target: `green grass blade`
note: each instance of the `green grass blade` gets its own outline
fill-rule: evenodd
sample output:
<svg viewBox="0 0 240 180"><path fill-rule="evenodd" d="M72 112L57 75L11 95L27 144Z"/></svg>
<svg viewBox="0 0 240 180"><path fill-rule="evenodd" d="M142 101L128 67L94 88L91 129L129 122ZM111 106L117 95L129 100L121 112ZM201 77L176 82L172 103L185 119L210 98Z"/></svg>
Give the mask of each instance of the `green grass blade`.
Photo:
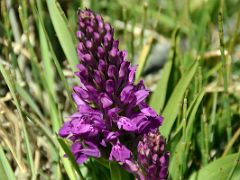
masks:
<svg viewBox="0 0 240 180"><path fill-rule="evenodd" d="M157 86L152 95L149 103L152 108L158 113L160 113L163 108L165 101L167 92L167 88L171 71L173 62L175 58L176 54L176 40L179 30L179 28L178 28L174 31L173 36L173 41L172 39L173 44L171 53L170 57L168 61L164 66L161 77L157 84Z"/></svg>
<svg viewBox="0 0 240 180"><path fill-rule="evenodd" d="M2 148L0 144L0 174L1 172L0 177L0 179L2 179L15 180L16 179L13 171L8 161Z"/></svg>
<svg viewBox="0 0 240 180"><path fill-rule="evenodd" d="M52 44L51 44L47 33L44 25L43 20L40 15L38 11L34 6L33 8L33 12L38 15L40 24L42 26L45 36L46 40L48 43L49 48L50 52L51 55L54 63L56 67L57 71L64 86L67 92L70 102L71 103L73 108L75 107L75 106L72 100L70 99L72 99L70 89L66 79L63 73L63 71L60 64L57 59L56 55L53 49Z"/></svg>
<svg viewBox="0 0 240 180"><path fill-rule="evenodd" d="M167 138L173 125L176 118L179 110L180 104L184 95L184 94L196 71L198 66L198 62L195 62L193 66L184 74L183 75L174 89L174 90L163 112L164 121L162 126L160 128L160 132Z"/></svg>
<svg viewBox="0 0 240 180"><path fill-rule="evenodd" d="M16 86L15 84L16 90L21 97L22 97L25 102L27 102L27 103L39 117L43 119L43 114L41 112L39 108L33 99L25 89L20 86L21 85L16 84Z"/></svg>
<svg viewBox="0 0 240 180"><path fill-rule="evenodd" d="M226 122L227 128L227 134L228 140L230 140L232 135L231 118L231 111L229 99L229 94L228 90L229 84L229 78L227 73L227 69L230 68L230 65L227 65L225 54L224 55L225 50L224 45L225 47L224 41L223 22L223 1L221 1L221 5L218 16L218 25L220 49L221 54L222 70L223 81L224 89L224 94L223 98L224 98L223 102L223 106L225 111L224 116L224 121Z"/></svg>
<svg viewBox="0 0 240 180"><path fill-rule="evenodd" d="M64 151L67 155L74 168L77 172L81 179L83 180L84 178L80 170L80 168L77 163L71 151L68 146L62 139L58 138L58 141Z"/></svg>
<svg viewBox="0 0 240 180"><path fill-rule="evenodd" d="M194 128L194 121L196 118L196 114L199 108L205 94L205 91L204 90L199 93L195 103L193 107L190 111L189 114L187 127L186 132L187 130L186 134L186 138L188 143L191 140L192 132Z"/></svg>
<svg viewBox="0 0 240 180"><path fill-rule="evenodd" d="M233 166L235 166L235 169L232 175L232 179L236 179L240 177L240 168L239 157L238 153L230 155L218 159L200 169L198 172L191 175L190 180L209 180L220 179L225 180L231 172Z"/></svg>
<svg viewBox="0 0 240 180"><path fill-rule="evenodd" d="M39 33L40 43L41 53L43 64L43 69L44 75L48 78L45 78L46 80L47 85L49 89L49 90L54 98L55 100L56 98L55 86L54 79L54 72L53 63L51 57L50 51L49 50L48 43L46 39L44 31L41 23L39 23Z"/></svg>
<svg viewBox="0 0 240 180"><path fill-rule="evenodd" d="M72 35L71 37L70 31L67 26L66 20L65 19L64 14L60 6L57 1L53 0L47 0L47 6L49 11L50 17L54 27L56 33L62 48L71 67L74 72L76 69L76 65L77 65L79 60L78 59L76 51L76 48L73 42Z"/></svg>

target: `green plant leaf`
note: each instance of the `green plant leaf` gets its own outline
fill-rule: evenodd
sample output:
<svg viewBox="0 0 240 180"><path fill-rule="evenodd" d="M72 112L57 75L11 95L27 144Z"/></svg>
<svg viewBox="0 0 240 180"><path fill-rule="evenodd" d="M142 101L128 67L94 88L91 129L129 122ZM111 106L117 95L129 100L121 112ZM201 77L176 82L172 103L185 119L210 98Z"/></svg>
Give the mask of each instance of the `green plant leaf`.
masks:
<svg viewBox="0 0 240 180"><path fill-rule="evenodd" d="M73 42L72 35L71 37L70 31L67 26L67 24L65 16L60 6L56 0L46 0L48 9L50 16L52 22L56 33L62 48L71 67L74 72L76 70L76 66L78 63L78 56L77 58L76 48Z"/></svg>
<svg viewBox="0 0 240 180"><path fill-rule="evenodd" d="M109 168L109 161L104 159L105 158L96 158L95 161L96 161L100 164L107 168L108 170Z"/></svg>
<svg viewBox="0 0 240 180"><path fill-rule="evenodd" d="M121 180L121 170L119 165L115 162L109 162L110 169L111 175L111 180Z"/></svg>
<svg viewBox="0 0 240 180"><path fill-rule="evenodd" d="M174 90L165 108L162 115L164 118L164 122L162 126L160 127L160 131L164 137L165 136L167 138L174 123L177 116L179 110L180 104L184 95L184 94L196 71L198 66L198 62L195 62L189 70L185 73L183 75L174 89Z"/></svg>
<svg viewBox="0 0 240 180"><path fill-rule="evenodd" d="M179 162L183 156L188 157L188 147L191 143L192 132L194 127L194 121L196 116L197 110L198 110L203 98L205 93L203 89L203 91L199 93L197 97L194 101L193 104L192 103L187 111L187 121L186 136L185 143L183 143L183 137L181 138L173 152L171 152L172 155L170 164L169 168L169 172L173 180L174 179L178 179L179 175L179 168L180 162ZM187 148L182 148L186 143ZM183 151L181 150L184 149Z"/></svg>
<svg viewBox="0 0 240 180"><path fill-rule="evenodd" d="M41 24L43 31L45 35L44 37L46 38L46 42L48 42L48 45L50 52L51 55L55 66L59 75L64 86L67 91L67 92L70 102L71 103L73 108L75 108L75 105L71 99L72 99L71 92L69 86L65 77L63 73L63 71L54 51L51 43L49 39L49 37L46 31L46 29L44 25L43 20L40 14L36 8L37 7L33 7L33 11L39 18L39 23Z"/></svg>
<svg viewBox="0 0 240 180"><path fill-rule="evenodd" d="M233 175L232 173L232 180L237 180L240 176L240 169L239 154L237 153L235 154L229 155L218 159L205 166L199 170L199 171L192 174L190 178L190 180L213 180L217 179L222 180L226 180L231 172L232 169L235 164Z"/></svg>
<svg viewBox="0 0 240 180"><path fill-rule="evenodd" d="M54 73L53 63L50 52L46 36L43 27L39 19L39 26L38 24L39 34L40 41L41 55L43 64L43 68L44 76L48 78L45 78L46 82L46 83L48 86L49 90L54 98L55 100L56 98L55 86L54 79ZM39 14L40 15L41 15L40 11ZM40 6L39 4L38 8ZM38 2L40 3L39 0Z"/></svg>
<svg viewBox="0 0 240 180"><path fill-rule="evenodd" d="M8 161L2 148L0 144L0 179L16 180L14 179L16 179L13 171Z"/></svg>
<svg viewBox="0 0 240 180"><path fill-rule="evenodd" d="M170 57L168 61L164 66L161 76L160 80L158 81L157 86L152 95L149 103L152 108L158 113L160 113L163 108L165 102L167 91L167 87L169 82L169 78L171 73L173 61L174 61L176 54L176 40L179 30L179 28L178 28L173 32L172 43L173 43Z"/></svg>

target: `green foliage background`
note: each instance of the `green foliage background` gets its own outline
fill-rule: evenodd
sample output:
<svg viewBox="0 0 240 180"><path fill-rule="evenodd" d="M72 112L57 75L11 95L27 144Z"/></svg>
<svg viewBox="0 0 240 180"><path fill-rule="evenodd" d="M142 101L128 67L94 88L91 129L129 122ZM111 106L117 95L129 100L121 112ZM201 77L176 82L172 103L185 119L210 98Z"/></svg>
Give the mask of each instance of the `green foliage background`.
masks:
<svg viewBox="0 0 240 180"><path fill-rule="evenodd" d="M75 48L77 41L75 36L77 21L76 13L78 8L89 8L103 16L106 22L110 22L115 29L115 37L120 40L120 48L128 50L128 59L134 64L138 64L136 80L144 79L148 88L152 90L148 102L158 113L162 114L165 120L160 130L167 140L168 144L167 148L171 154L169 172L169 179L213 180L218 179L240 179L239 149L240 141L240 16L240 1L236 0L101 0L77 0L73 1L61 0L0 0L0 156L0 179L127 179L135 178L123 170L117 164L113 164L103 159L90 159L86 164L79 166L69 152L68 143L59 138L56 134L64 119L76 109L71 97L71 86L79 84L79 80L74 76L78 59ZM66 152L70 158L62 157Z"/></svg>

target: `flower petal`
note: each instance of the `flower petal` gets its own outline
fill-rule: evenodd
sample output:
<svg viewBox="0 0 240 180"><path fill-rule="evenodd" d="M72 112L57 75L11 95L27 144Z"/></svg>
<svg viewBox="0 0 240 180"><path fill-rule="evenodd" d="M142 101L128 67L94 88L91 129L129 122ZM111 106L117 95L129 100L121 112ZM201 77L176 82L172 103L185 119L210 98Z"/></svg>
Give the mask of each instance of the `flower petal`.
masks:
<svg viewBox="0 0 240 180"><path fill-rule="evenodd" d="M122 130L133 132L137 130L137 128L136 124L132 123L131 120L126 117L122 117L118 120L117 125L119 129L124 129Z"/></svg>
<svg viewBox="0 0 240 180"><path fill-rule="evenodd" d="M139 91L135 92L136 100L136 105L137 105L146 99L146 98L149 94L149 91L147 90L137 90Z"/></svg>
<svg viewBox="0 0 240 180"><path fill-rule="evenodd" d="M110 154L109 160L114 160L119 162L123 162L123 164L126 160L131 158L131 153L132 155L131 151L119 142L117 143L115 143L117 144L113 146Z"/></svg>
<svg viewBox="0 0 240 180"><path fill-rule="evenodd" d="M96 149L84 148L86 149L82 149L80 152L88 156L96 157L100 157L101 154L100 153L99 149L95 148Z"/></svg>
<svg viewBox="0 0 240 180"><path fill-rule="evenodd" d="M59 131L59 135L62 137L66 137L71 133L71 129L70 124L69 122L65 122L63 126L61 127Z"/></svg>
<svg viewBox="0 0 240 180"><path fill-rule="evenodd" d="M100 101L103 108L106 108L112 105L114 103L112 101L107 94L101 94L100 97Z"/></svg>

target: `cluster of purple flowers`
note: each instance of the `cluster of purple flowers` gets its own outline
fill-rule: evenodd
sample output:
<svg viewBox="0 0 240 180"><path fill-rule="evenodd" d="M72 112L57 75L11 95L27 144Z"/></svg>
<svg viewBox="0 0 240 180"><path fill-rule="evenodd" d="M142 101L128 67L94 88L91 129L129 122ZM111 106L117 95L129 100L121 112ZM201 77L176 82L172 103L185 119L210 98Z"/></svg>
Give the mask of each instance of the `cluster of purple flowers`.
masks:
<svg viewBox="0 0 240 180"><path fill-rule="evenodd" d="M80 60L80 64L76 67L80 70L75 74L80 78L81 86L74 87L73 97L77 106L77 112L70 116L70 120L65 123L59 131L59 136L72 140L71 150L79 164L83 163L90 157L103 157L119 163L127 170L136 174L143 180L146 173L152 173L158 179L166 179L168 172L167 168L169 154L165 152L165 140L159 135L157 131L163 120L154 110L145 103L145 100L149 94L149 90L146 89L142 81L135 85L134 83L136 67L132 67L126 59L127 53L118 49L119 41L114 39L114 31L110 24L104 22L100 15L95 15L91 10L87 9L78 11L78 27L77 36L79 40L77 51Z"/></svg>
<svg viewBox="0 0 240 180"><path fill-rule="evenodd" d="M144 134L144 135L141 141L139 141L137 149L138 151L137 155L138 157L138 162L141 167L143 172L138 173L142 179L153 180L166 179L168 170L169 152L166 152L165 149L166 144L165 141L158 131L154 132L149 132L148 134Z"/></svg>

